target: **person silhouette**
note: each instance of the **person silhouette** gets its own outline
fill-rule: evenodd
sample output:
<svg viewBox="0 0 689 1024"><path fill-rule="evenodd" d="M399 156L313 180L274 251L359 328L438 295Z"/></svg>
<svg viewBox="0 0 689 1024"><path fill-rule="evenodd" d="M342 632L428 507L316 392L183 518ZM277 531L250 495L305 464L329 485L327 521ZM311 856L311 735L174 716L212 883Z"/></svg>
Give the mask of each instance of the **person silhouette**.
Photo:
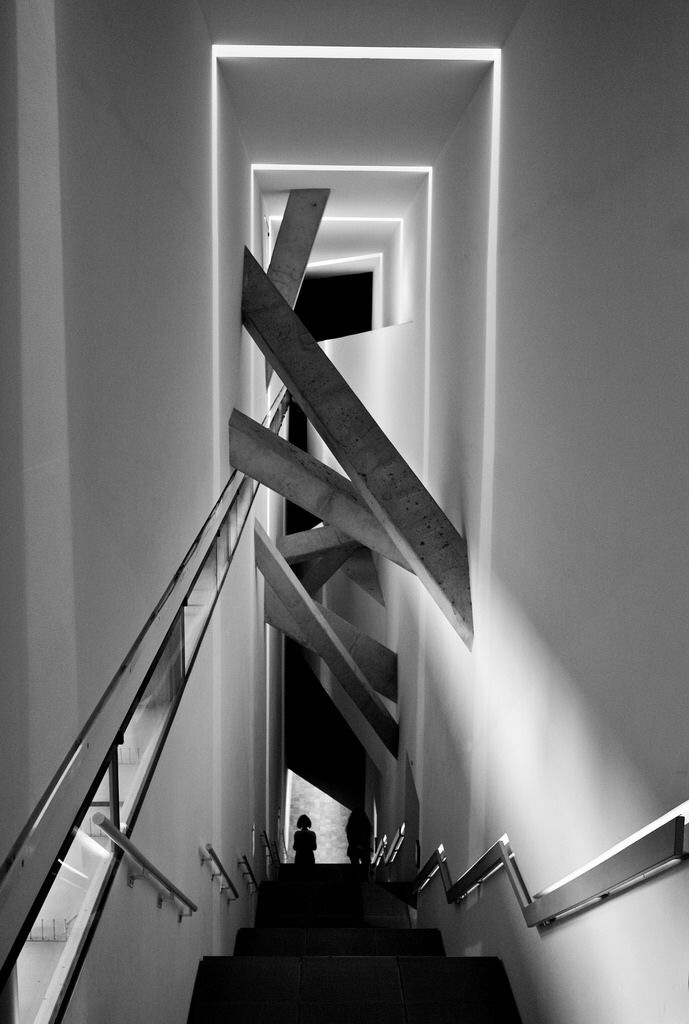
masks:
<svg viewBox="0 0 689 1024"><path fill-rule="evenodd" d="M306 877L311 874L315 861L314 852L317 848L317 840L315 832L311 830L311 819L305 814L301 814L297 821L297 830L294 835L293 848L295 852L294 862L299 874Z"/></svg>
<svg viewBox="0 0 689 1024"><path fill-rule="evenodd" d="M372 828L369 818L362 807L355 807L350 814L346 827L347 845L347 855L351 862L354 873L364 879L368 877L371 854L371 840Z"/></svg>

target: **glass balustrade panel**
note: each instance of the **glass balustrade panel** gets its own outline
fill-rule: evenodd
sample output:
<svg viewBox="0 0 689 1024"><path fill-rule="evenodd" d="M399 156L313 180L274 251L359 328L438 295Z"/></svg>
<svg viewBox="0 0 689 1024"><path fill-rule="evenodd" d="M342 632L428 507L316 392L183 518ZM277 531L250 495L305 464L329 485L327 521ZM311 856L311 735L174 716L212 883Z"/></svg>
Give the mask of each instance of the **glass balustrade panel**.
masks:
<svg viewBox="0 0 689 1024"><path fill-rule="evenodd" d="M96 810L110 814L110 794L109 775L106 771L66 854L56 863L54 880L33 924L16 964L19 1008L19 1024L46 1024L93 912L94 903L112 858L109 841L90 821Z"/></svg>
<svg viewBox="0 0 689 1024"><path fill-rule="evenodd" d="M187 597L184 608L184 634L185 668L188 668L201 638L218 590L217 543L214 542L205 560L202 568L192 588Z"/></svg>
<svg viewBox="0 0 689 1024"><path fill-rule="evenodd" d="M157 657L144 690L124 732L123 741L118 750L118 770L121 829L127 832L127 818L135 805L156 755L168 721L184 683L184 649L183 618L179 615Z"/></svg>

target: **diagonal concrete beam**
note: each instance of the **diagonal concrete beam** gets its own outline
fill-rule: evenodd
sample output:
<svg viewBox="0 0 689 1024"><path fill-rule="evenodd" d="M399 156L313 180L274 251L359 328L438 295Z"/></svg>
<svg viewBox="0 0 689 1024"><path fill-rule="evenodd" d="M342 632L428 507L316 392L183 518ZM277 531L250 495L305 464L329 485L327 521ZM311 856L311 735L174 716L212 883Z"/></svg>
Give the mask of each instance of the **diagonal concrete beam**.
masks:
<svg viewBox="0 0 689 1024"><path fill-rule="evenodd" d="M266 623L297 642L303 647L309 649L308 638L295 619L290 613L277 595L268 581L264 579L264 617Z"/></svg>
<svg viewBox="0 0 689 1024"><path fill-rule="evenodd" d="M291 308L295 305L329 194L329 189L303 189L290 191L287 203L272 255L267 275Z"/></svg>
<svg viewBox="0 0 689 1024"><path fill-rule="evenodd" d="M390 753L377 734L352 702L327 666L322 663L316 677L323 690L366 751L379 771L383 772L389 768ZM277 621L271 623L266 612L266 622L301 644L304 649L308 649L304 638L300 638L300 631L293 618L273 591L268 581L264 579L264 590L265 600Z"/></svg>
<svg viewBox="0 0 689 1024"><path fill-rule="evenodd" d="M317 601L316 605L364 673L366 677L377 692L395 702L397 701L397 654L359 629L351 623Z"/></svg>
<svg viewBox="0 0 689 1024"><path fill-rule="evenodd" d="M347 533L350 538L375 550L406 568L407 564L391 540L361 499L348 479L238 411L234 409L229 422L230 464L279 493L289 500Z"/></svg>
<svg viewBox="0 0 689 1024"><path fill-rule="evenodd" d="M257 521L254 536L257 567L307 639L309 647L315 651L327 665L366 723L391 754L396 757L398 748L398 725L377 696L361 670L336 633L304 589L261 526Z"/></svg>
<svg viewBox="0 0 689 1024"><path fill-rule="evenodd" d="M360 546L355 549L347 560L342 563L341 571L353 582L383 607L385 607L385 600L381 588L376 566L370 549Z"/></svg>
<svg viewBox="0 0 689 1024"><path fill-rule="evenodd" d="M467 544L434 500L273 285L249 251L245 250L242 309L244 325L351 479L359 493L468 647L473 643L473 627Z"/></svg>
<svg viewBox="0 0 689 1024"><path fill-rule="evenodd" d="M276 546L287 562L292 565L301 563L331 552L339 548L350 546L353 542L352 537L333 526L319 526L312 529L284 535L277 538Z"/></svg>
<svg viewBox="0 0 689 1024"><path fill-rule="evenodd" d="M359 546L355 540L349 545L334 549L314 560L300 575L301 582L307 592L312 595L322 588L325 584L347 561L351 555Z"/></svg>
<svg viewBox="0 0 689 1024"><path fill-rule="evenodd" d="M384 607L385 603L377 571L370 549L358 544L341 531L329 526L324 526L279 537L276 542L279 551L290 565L311 562L309 568L301 574L300 578L307 591L312 594L321 586L340 568L357 585ZM307 584L307 577L313 581Z"/></svg>
<svg viewBox="0 0 689 1024"><path fill-rule="evenodd" d="M397 702L397 655L384 645L376 641L330 609L318 602L314 602L316 607L331 626L377 693L393 701ZM265 619L268 624L289 636L308 649L313 650L309 643L309 639L275 593L272 587L266 582L265 589Z"/></svg>

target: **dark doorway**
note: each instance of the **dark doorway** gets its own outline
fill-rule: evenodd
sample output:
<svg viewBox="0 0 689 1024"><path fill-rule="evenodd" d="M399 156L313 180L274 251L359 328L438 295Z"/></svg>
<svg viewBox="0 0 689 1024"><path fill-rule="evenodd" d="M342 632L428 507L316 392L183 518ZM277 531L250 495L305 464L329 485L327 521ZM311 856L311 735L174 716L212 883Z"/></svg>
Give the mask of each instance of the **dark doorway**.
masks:
<svg viewBox="0 0 689 1024"><path fill-rule="evenodd" d="M314 338L319 341L372 330L373 272L366 273L308 276L304 279L295 308L295 312Z"/></svg>

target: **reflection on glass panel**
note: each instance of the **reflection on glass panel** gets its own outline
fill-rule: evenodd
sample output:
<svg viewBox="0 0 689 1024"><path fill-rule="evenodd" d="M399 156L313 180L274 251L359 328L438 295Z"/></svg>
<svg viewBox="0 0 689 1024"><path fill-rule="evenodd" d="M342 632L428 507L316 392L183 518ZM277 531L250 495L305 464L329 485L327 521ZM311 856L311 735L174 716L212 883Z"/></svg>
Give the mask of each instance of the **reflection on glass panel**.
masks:
<svg viewBox="0 0 689 1024"><path fill-rule="evenodd" d="M228 536L229 526L229 516L225 516L217 538L217 589L219 590L229 562L229 540Z"/></svg>
<svg viewBox="0 0 689 1024"><path fill-rule="evenodd" d="M241 526L249 512L254 492L253 481L249 478L245 478L242 483L238 492L236 501L238 522Z"/></svg>
<svg viewBox="0 0 689 1024"><path fill-rule="evenodd" d="M182 618L178 617L155 663L148 682L125 731L122 744L118 747L118 772L121 813L124 819L120 825L126 832L126 817L139 790L155 752L160 735L166 723L173 704L184 683Z"/></svg>
<svg viewBox="0 0 689 1024"><path fill-rule="evenodd" d="M235 548L237 537L237 527L238 523L237 514L237 502L235 498L233 501L228 514L229 522L229 537L230 551L232 552Z"/></svg>
<svg viewBox="0 0 689 1024"><path fill-rule="evenodd" d="M217 546L214 542L197 579L188 595L184 609L185 667L189 666L217 593Z"/></svg>
<svg viewBox="0 0 689 1024"><path fill-rule="evenodd" d="M34 1024L48 1019L93 909L93 905L111 858L110 841L91 825L91 815L98 810L108 812L110 804L108 776L107 771L65 857L56 864L56 874L51 888L33 924L17 963L19 1010L19 1024Z"/></svg>

